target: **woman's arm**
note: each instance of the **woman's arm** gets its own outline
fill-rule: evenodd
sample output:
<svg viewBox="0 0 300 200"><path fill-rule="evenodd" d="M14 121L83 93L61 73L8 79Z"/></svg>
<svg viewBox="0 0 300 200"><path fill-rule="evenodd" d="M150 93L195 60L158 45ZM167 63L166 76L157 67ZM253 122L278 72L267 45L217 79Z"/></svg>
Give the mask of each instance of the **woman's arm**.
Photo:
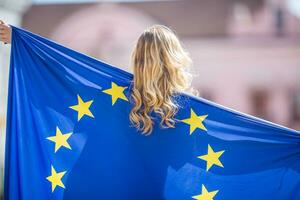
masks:
<svg viewBox="0 0 300 200"><path fill-rule="evenodd" d="M0 41L4 42L5 43L11 43L11 27L7 24L5 24L1 19L0 22Z"/></svg>

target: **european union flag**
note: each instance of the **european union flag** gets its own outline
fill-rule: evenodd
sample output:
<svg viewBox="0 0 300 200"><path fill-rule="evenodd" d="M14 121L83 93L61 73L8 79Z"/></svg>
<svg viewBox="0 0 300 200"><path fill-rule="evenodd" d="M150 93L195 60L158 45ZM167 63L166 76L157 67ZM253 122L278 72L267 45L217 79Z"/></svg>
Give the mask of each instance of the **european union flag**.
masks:
<svg viewBox="0 0 300 200"><path fill-rule="evenodd" d="M162 129L156 123L153 133L149 136L142 136L134 127L130 126L129 113L132 106L130 102L131 74L62 46L32 33L13 27L8 107L5 178L5 200L21 199L30 200L66 199L141 200L194 200L300 200L300 132L284 127L231 110L204 99L183 94L175 97L181 107L176 117L176 128Z"/></svg>

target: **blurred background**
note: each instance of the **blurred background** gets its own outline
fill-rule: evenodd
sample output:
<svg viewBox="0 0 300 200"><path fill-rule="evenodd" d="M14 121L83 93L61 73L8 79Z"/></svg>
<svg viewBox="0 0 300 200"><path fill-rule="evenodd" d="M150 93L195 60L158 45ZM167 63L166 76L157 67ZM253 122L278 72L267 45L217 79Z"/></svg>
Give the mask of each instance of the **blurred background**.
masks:
<svg viewBox="0 0 300 200"><path fill-rule="evenodd" d="M200 91L200 96L233 109L246 113L298 130L300 129L300 0L145 0L108 0L104 1L86 0L0 0L0 18L10 24L22 27L36 33L79 51L129 71L130 52L140 33L147 27L154 24L165 24L174 30L182 41L185 48L189 51L194 62L192 69L195 78L193 83L194 87ZM0 45L0 166L0 200L3 188L3 181L5 126L9 57L10 45Z"/></svg>

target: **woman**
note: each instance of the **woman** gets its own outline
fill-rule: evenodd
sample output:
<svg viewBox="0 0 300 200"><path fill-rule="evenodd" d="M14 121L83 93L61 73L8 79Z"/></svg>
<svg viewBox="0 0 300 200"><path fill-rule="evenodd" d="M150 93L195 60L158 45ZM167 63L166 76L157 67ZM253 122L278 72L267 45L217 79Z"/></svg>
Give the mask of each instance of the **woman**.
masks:
<svg viewBox="0 0 300 200"><path fill-rule="evenodd" d="M190 89L191 83L191 77L186 68L190 65L191 60L187 53L182 47L174 32L165 26L161 25L154 25L143 32L139 38L133 51L132 56L131 64L133 68L134 76L134 81L132 93L132 98L134 105L130 113L130 120L133 125L144 134L150 134L153 128L154 122L151 116L153 112L160 116L160 125L163 127L175 127L175 121L174 117L178 109L178 106L173 98L174 94ZM0 33L1 41L5 43L11 43L11 27L1 21L0 28Z"/></svg>

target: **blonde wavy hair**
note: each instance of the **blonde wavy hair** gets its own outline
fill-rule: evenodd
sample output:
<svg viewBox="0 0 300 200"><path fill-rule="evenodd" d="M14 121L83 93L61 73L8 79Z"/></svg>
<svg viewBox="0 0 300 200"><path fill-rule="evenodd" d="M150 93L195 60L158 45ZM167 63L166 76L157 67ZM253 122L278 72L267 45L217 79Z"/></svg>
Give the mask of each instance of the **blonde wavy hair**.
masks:
<svg viewBox="0 0 300 200"><path fill-rule="evenodd" d="M186 91L191 87L191 76L187 69L191 62L191 60L188 54L182 47L181 43L172 30L165 26L161 25L154 25L143 32L139 38L133 51L132 54L131 64L134 72L134 76L131 97L134 103L134 105L130 113L130 121L136 128L144 134L149 134L152 132L154 123L151 113L154 112L160 116L161 121L160 123L161 127L174 127L176 122L174 117L178 110L178 106L173 97L175 93Z"/></svg>

